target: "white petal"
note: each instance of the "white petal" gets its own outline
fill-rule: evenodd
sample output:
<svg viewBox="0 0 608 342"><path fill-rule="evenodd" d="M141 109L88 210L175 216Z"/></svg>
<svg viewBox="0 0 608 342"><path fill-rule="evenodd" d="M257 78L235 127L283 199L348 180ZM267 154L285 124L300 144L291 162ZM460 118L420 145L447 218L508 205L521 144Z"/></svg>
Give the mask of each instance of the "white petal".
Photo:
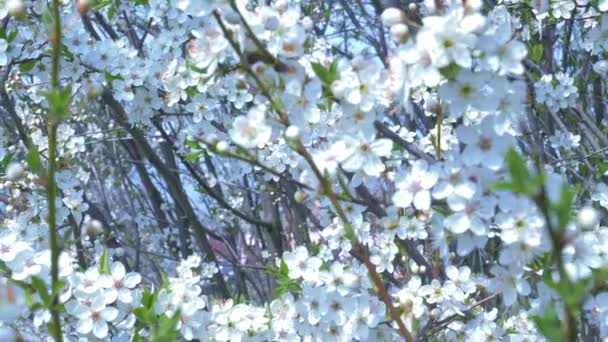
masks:
<svg viewBox="0 0 608 342"><path fill-rule="evenodd" d="M447 198L447 202L450 209L454 211L462 211L465 209L468 202L466 199L459 196L450 196Z"/></svg>
<svg viewBox="0 0 608 342"><path fill-rule="evenodd" d="M528 282L522 279L519 279L516 283L516 285L517 291L520 295L525 296L529 295L531 290L529 285Z"/></svg>
<svg viewBox="0 0 608 342"><path fill-rule="evenodd" d="M392 200L395 205L396 206L404 208L409 207L412 202L413 198L412 193L408 191L404 190L400 190L402 191L398 191L393 195Z"/></svg>
<svg viewBox="0 0 608 342"><path fill-rule="evenodd" d="M129 272L125 277L123 281L124 286L128 288L133 288L138 285L141 281L141 275L137 273L133 272Z"/></svg>
<svg viewBox="0 0 608 342"><path fill-rule="evenodd" d="M447 228L453 233L458 234L466 232L470 227L471 223L466 215L459 213L450 216L446 218L444 222Z"/></svg>
<svg viewBox="0 0 608 342"><path fill-rule="evenodd" d="M392 148L393 144L391 140L387 139L379 139L370 144L370 148L374 154L378 155L379 156L386 156L390 155Z"/></svg>
<svg viewBox="0 0 608 342"><path fill-rule="evenodd" d="M418 191L414 197L414 206L419 210L421 210L425 211L430 209L431 199L429 191Z"/></svg>
<svg viewBox="0 0 608 342"><path fill-rule="evenodd" d="M109 288L111 289L107 289L104 293L104 298L105 300L104 304L110 304L114 302L115 302L118 297L118 293L117 289L113 288Z"/></svg>
<svg viewBox="0 0 608 342"><path fill-rule="evenodd" d="M97 338L102 339L106 337L108 332L108 326L106 322L102 320L96 320L93 326L93 333Z"/></svg>
<svg viewBox="0 0 608 342"><path fill-rule="evenodd" d="M457 254L460 256L465 256L469 254L472 250L476 248L479 241L474 235L468 234L464 234L459 236L457 243Z"/></svg>
<svg viewBox="0 0 608 342"><path fill-rule="evenodd" d="M351 155L348 159L343 162L342 166L345 170L350 172L354 172L360 169L362 166L364 162L364 158L363 154L356 152L355 153Z"/></svg>
<svg viewBox="0 0 608 342"><path fill-rule="evenodd" d="M117 280L121 280L125 275L126 272L123 264L119 262L115 262L112 266L112 275L113 279Z"/></svg>
<svg viewBox="0 0 608 342"><path fill-rule="evenodd" d="M346 100L350 103L355 105L360 103L361 101L361 93L357 90L350 90L346 95Z"/></svg>
<svg viewBox="0 0 608 342"><path fill-rule="evenodd" d="M475 216L471 218L470 219L470 229L475 235L479 236L483 236L487 235L488 231L487 230L487 226L479 217Z"/></svg>
<svg viewBox="0 0 608 342"><path fill-rule="evenodd" d="M454 190L454 188L450 183L446 182L441 182L435 186L432 191L432 194L433 198L438 199L443 199L450 195Z"/></svg>
<svg viewBox="0 0 608 342"><path fill-rule="evenodd" d="M364 171L366 175L371 176L373 177L378 176L385 170L385 166L379 158L375 156L369 156L363 166L363 171Z"/></svg>
<svg viewBox="0 0 608 342"><path fill-rule="evenodd" d="M133 301L133 296L131 290L130 290L126 288L122 288L118 293L119 300L123 303L129 304L130 303Z"/></svg>
<svg viewBox="0 0 608 342"><path fill-rule="evenodd" d="M420 185L425 189L429 189L435 185L437 181L437 175L435 172L431 171L432 172L427 172L421 177L420 181Z"/></svg>
<svg viewBox="0 0 608 342"><path fill-rule="evenodd" d="M117 318L117 317L119 313L118 309L117 309L113 307L107 307L103 310L102 310L100 314L102 318L106 321L112 321Z"/></svg>
<svg viewBox="0 0 608 342"><path fill-rule="evenodd" d="M503 300L505 305L508 306L509 306L515 303L517 296L515 291L513 290L515 289L505 289L503 293Z"/></svg>
<svg viewBox="0 0 608 342"><path fill-rule="evenodd" d="M458 270L455 266L451 265L447 267L445 272L449 279L453 280L457 280L459 275L459 271Z"/></svg>
<svg viewBox="0 0 608 342"><path fill-rule="evenodd" d="M476 192L477 188L476 184L472 182L468 181L466 181L462 183L455 186L454 189L455 194L456 194L464 198L470 199Z"/></svg>
<svg viewBox="0 0 608 342"><path fill-rule="evenodd" d="M77 332L81 334L86 334L90 333L93 327L93 321L89 318L85 318L87 319L82 319L78 321L76 328L77 328Z"/></svg>

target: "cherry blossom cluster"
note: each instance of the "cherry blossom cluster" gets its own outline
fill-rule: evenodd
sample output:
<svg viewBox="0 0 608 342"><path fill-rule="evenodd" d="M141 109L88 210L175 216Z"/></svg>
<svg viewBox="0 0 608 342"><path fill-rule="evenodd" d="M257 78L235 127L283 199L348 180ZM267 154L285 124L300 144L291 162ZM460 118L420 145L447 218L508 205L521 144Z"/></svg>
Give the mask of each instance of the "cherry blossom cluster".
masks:
<svg viewBox="0 0 608 342"><path fill-rule="evenodd" d="M330 8L316 2L221 0L58 1L61 37L51 35L53 13L45 0L0 1L0 340L49 340L58 334L66 340L139 341L365 341L488 340L533 341L608 338L608 229L604 215L608 209L608 165L602 161L608 148L605 109L608 1L502 2L492 5L479 1L424 1L400 8L384 6L384 2L337 2ZM50 216L57 222L61 251L57 264L52 259L58 248L49 245ZM52 120L58 120L55 145L49 138ZM54 93L54 68L64 93ZM53 207L44 192L57 188ZM46 169L56 157L57 169ZM60 108L66 115L50 117Z"/></svg>

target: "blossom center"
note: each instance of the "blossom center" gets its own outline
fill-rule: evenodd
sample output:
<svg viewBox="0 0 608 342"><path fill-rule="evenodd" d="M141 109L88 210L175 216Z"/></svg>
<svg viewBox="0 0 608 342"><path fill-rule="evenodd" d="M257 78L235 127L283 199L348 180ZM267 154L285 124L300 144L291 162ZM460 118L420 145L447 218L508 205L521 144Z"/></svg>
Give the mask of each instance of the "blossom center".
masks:
<svg viewBox="0 0 608 342"><path fill-rule="evenodd" d="M487 151L491 149L492 147L492 140L484 137L485 138L481 138L479 142L479 148L483 151Z"/></svg>

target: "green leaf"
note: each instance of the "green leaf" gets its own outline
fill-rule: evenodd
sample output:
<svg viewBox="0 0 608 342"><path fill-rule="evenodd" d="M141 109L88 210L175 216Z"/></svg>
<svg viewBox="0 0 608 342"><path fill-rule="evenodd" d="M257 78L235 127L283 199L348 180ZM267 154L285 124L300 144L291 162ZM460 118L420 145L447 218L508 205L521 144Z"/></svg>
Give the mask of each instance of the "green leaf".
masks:
<svg viewBox="0 0 608 342"><path fill-rule="evenodd" d="M517 192L518 189L516 185L511 182L505 181L499 181L492 184L491 183L490 189L494 191L500 191Z"/></svg>
<svg viewBox="0 0 608 342"><path fill-rule="evenodd" d="M170 317L163 315L161 316L158 328L153 335L152 340L155 342L170 342L175 341L178 336L178 332L176 329L177 323L180 319L181 315L179 311L177 311Z"/></svg>
<svg viewBox="0 0 608 342"><path fill-rule="evenodd" d="M544 49L542 44L538 43L540 44L535 44L530 50L530 59L533 61L538 63L539 62L542 60L543 56Z"/></svg>
<svg viewBox="0 0 608 342"><path fill-rule="evenodd" d="M123 80L124 82L124 77L123 77L120 75L114 75L110 73L107 71L105 71L104 74L105 79L108 86L110 86L111 85L113 80Z"/></svg>
<svg viewBox="0 0 608 342"><path fill-rule="evenodd" d="M53 287L52 296L54 298L58 296L64 288L66 284L66 282L62 280L58 280L58 281L54 283Z"/></svg>
<svg viewBox="0 0 608 342"><path fill-rule="evenodd" d="M147 288L144 288L142 295L142 299L141 302L144 308L146 308L151 309L153 306L155 301L156 295L155 293L151 291Z"/></svg>
<svg viewBox="0 0 608 342"><path fill-rule="evenodd" d="M491 185L491 189L498 191L509 191L518 194L524 194L532 196L536 194L541 186L544 182L544 176L540 175L532 175L528 169L526 162L517 152L513 147L506 153L505 160L506 166L510 176L509 181L499 181Z"/></svg>
<svg viewBox="0 0 608 342"><path fill-rule="evenodd" d="M554 308L547 308L541 317L541 315L532 316L532 318L536 324L539 331L546 337L548 341L553 342L560 342L564 340L562 332L562 325L556 313Z"/></svg>
<svg viewBox="0 0 608 342"><path fill-rule="evenodd" d="M40 297L43 302L47 308L51 301L51 296L48 291L45 283L41 278L34 276L33 276L31 280L32 286Z"/></svg>
<svg viewBox="0 0 608 342"><path fill-rule="evenodd" d="M196 151L188 153L184 156L184 160L187 161L196 161L200 159L201 155L203 155L203 152L201 151Z"/></svg>
<svg viewBox="0 0 608 342"><path fill-rule="evenodd" d="M335 60L330 66L329 71L329 75L332 82L339 79L338 68L337 62Z"/></svg>
<svg viewBox="0 0 608 342"><path fill-rule="evenodd" d="M199 90L194 86L190 87L187 87L185 90L186 94L190 97L195 97L198 93L199 95Z"/></svg>
<svg viewBox="0 0 608 342"><path fill-rule="evenodd" d="M137 319L139 321L147 326L148 326L153 322L148 319L148 310L143 307L139 307L134 309L133 308L132 312Z"/></svg>
<svg viewBox="0 0 608 342"><path fill-rule="evenodd" d="M161 272L160 274L162 279L161 288L163 288L168 289L170 286L170 282L167 276L164 272Z"/></svg>
<svg viewBox="0 0 608 342"><path fill-rule="evenodd" d="M570 222L572 215L572 210L575 196L575 192L570 190L567 184L563 184L561 192L559 201L554 207L558 220L558 225L560 229L565 229L566 225Z"/></svg>
<svg viewBox="0 0 608 342"><path fill-rule="evenodd" d="M108 6L112 4L112 0L91 0L91 8L95 11L99 11Z"/></svg>
<svg viewBox="0 0 608 342"><path fill-rule="evenodd" d="M19 64L19 69L22 73L26 73L32 70L34 67L36 63L36 60L33 60L25 62Z"/></svg>
<svg viewBox="0 0 608 342"><path fill-rule="evenodd" d="M284 113L286 112L286 108L284 104L282 99L280 97L276 96L277 97L273 97L272 101L273 109L280 113Z"/></svg>
<svg viewBox="0 0 608 342"><path fill-rule="evenodd" d="M199 141L193 140L185 140L184 143L185 146L190 148L195 149L201 150L202 148Z"/></svg>
<svg viewBox="0 0 608 342"><path fill-rule="evenodd" d="M139 333L139 331L140 330L136 329L134 334L132 338L132 342L143 342L143 341Z"/></svg>
<svg viewBox="0 0 608 342"><path fill-rule="evenodd" d="M12 160L13 158L13 154L11 153L7 153L0 161L0 173L4 174L6 169Z"/></svg>
<svg viewBox="0 0 608 342"><path fill-rule="evenodd" d="M69 118L69 113L68 108L71 96L72 90L71 86L67 86L61 90L54 89L46 95L49 102L50 107L49 112L49 118L56 120L63 120Z"/></svg>
<svg viewBox="0 0 608 342"><path fill-rule="evenodd" d="M337 62L334 61L329 67L330 68L325 68L321 63L315 62L311 62L311 66L313 70L317 76L324 84L329 86L333 82L339 79L338 71L337 66Z"/></svg>
<svg viewBox="0 0 608 342"><path fill-rule="evenodd" d="M107 274L107 275L111 274L111 270L109 257L107 251L108 250L104 250L100 260L99 270L101 274Z"/></svg>
<svg viewBox="0 0 608 342"><path fill-rule="evenodd" d="M289 277L288 274L289 274L288 267L283 258L281 258L281 261L279 271L279 275L283 276L288 278Z"/></svg>
<svg viewBox="0 0 608 342"><path fill-rule="evenodd" d="M111 22L112 21L116 13L116 8L113 6L111 6L108 10L108 18Z"/></svg>
<svg viewBox="0 0 608 342"><path fill-rule="evenodd" d="M461 68L457 64L453 63L445 67L439 69L440 72L443 77L449 80L455 79L456 77L459 73Z"/></svg>
<svg viewBox="0 0 608 342"><path fill-rule="evenodd" d="M53 17L51 13L47 8L46 10L44 10L41 17L41 21L45 24L45 26L49 27L51 26L53 21Z"/></svg>
<svg viewBox="0 0 608 342"><path fill-rule="evenodd" d="M186 62L187 67L196 72L199 73L206 75L207 74L207 70L206 68L202 68L198 67L193 63L189 61Z"/></svg>
<svg viewBox="0 0 608 342"><path fill-rule="evenodd" d="M44 171L43 169L44 169L41 161L40 154L36 145L35 144L31 144L30 148L29 148L26 156L26 160L29 167L32 172L38 175L42 175Z"/></svg>
<svg viewBox="0 0 608 342"><path fill-rule="evenodd" d="M511 181L518 187L521 192L526 192L526 185L530 178L530 174L525 161L512 147L506 154L506 161L508 170L511 177Z"/></svg>
<svg viewBox="0 0 608 342"><path fill-rule="evenodd" d="M17 30L14 30L10 31L6 39L8 43L10 43L16 38L18 33Z"/></svg>
<svg viewBox="0 0 608 342"><path fill-rule="evenodd" d="M74 60L74 56L73 54L65 44L62 44L62 47L61 52L62 56L66 58L66 59L71 61Z"/></svg>

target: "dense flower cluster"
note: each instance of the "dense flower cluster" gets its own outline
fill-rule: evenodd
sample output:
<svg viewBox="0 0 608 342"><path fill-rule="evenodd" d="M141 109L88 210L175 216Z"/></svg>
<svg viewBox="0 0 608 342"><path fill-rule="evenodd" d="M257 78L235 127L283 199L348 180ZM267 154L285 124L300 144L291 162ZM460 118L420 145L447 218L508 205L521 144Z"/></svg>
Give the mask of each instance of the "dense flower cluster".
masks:
<svg viewBox="0 0 608 342"><path fill-rule="evenodd" d="M306 1L185 0L79 1L0 0L0 261L0 340L84 340L315 341L488 340L533 341L608 338L608 296L605 273L608 268L608 189L606 171L605 87L608 15L607 1L501 2L492 6L481 1L421 1L404 8L384 7L382 1L325 5Z"/></svg>
<svg viewBox="0 0 608 342"><path fill-rule="evenodd" d="M574 79L563 73L559 73L554 75L543 75L539 81L535 85L537 100L539 103L543 103L550 109L548 110L556 111L574 106L578 97L578 90L574 85Z"/></svg>

